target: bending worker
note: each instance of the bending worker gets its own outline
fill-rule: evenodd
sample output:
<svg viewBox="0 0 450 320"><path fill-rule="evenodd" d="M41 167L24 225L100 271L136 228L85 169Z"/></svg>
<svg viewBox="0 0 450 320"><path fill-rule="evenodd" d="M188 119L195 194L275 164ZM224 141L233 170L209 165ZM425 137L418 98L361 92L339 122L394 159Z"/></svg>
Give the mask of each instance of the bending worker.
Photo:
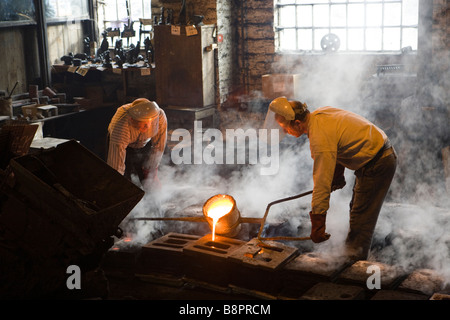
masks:
<svg viewBox="0 0 450 320"><path fill-rule="evenodd" d="M289 101L282 96L271 101L267 117L271 115L284 132L295 137L307 134L310 144L311 156L314 162L313 167L313 179L314 183L310 216L311 222L311 238L313 242L318 243L328 240L330 236L326 231L326 217L329 207L330 195L332 191L343 188L346 183L344 175L345 168L353 170L356 177L350 207L350 214L349 231L345 242L346 254L350 260L366 260L370 250L372 239L378 216L394 175L397 164L397 156L386 135L382 130L366 119L352 112L332 107L321 107L310 113L306 104L298 101Z"/></svg>
<svg viewBox="0 0 450 320"><path fill-rule="evenodd" d="M118 108L110 123L108 129L109 143L107 162L110 166L126 177L131 180L131 175L136 173L141 183L147 189L160 187L157 172L167 141L167 119L165 113L156 103L140 97L131 103L122 106Z"/></svg>

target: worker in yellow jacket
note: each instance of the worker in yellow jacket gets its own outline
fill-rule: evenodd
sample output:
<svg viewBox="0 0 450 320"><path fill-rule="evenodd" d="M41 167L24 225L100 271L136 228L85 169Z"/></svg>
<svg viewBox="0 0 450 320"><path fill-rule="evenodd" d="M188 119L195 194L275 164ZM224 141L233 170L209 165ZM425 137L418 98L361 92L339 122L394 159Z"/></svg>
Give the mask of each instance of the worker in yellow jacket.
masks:
<svg viewBox="0 0 450 320"><path fill-rule="evenodd" d="M367 259L379 213L394 176L397 164L397 156L387 136L382 130L366 119L352 112L332 107L321 107L310 113L306 104L298 101L289 101L284 97L278 97L271 102L266 119L272 117L285 133L298 137L306 133L310 144L311 156L314 162L313 169L313 178L314 186L313 190L310 217L312 225L311 230L311 238L313 242L318 243L328 240L330 235L325 232L326 224L326 215L329 208L330 195L332 191L343 188L346 183L344 175L345 167L354 171L356 177L350 207L350 223L346 243L347 254L351 260L363 260Z"/></svg>

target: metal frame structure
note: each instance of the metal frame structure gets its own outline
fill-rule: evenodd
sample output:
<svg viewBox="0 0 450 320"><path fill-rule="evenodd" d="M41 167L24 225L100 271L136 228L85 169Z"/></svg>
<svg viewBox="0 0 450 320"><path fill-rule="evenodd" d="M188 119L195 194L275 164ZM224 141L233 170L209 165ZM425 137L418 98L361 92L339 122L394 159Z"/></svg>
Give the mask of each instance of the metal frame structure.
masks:
<svg viewBox="0 0 450 320"><path fill-rule="evenodd" d="M332 30L341 30L345 31L345 38L342 44L342 51L354 51L349 48L349 31L358 29L363 31L363 45L361 50L356 50L366 52L375 51L379 52L396 51L385 48L385 34L389 29L396 28L400 30L400 40L399 49L409 44L404 44L403 33L404 29L418 29L418 22L411 25L404 24L403 17L403 13L408 2L404 0L343 0L339 1L327 0L316 1L312 0L275 0L275 18L276 46L277 50L282 50L281 33L285 30L295 30L295 39L289 38L289 41L295 42L295 47L294 51L300 51L302 50L314 52L321 51L321 48L317 48L316 43L315 34L317 30L328 30L328 33L332 33ZM349 25L349 6L360 5L364 7L364 11L363 24L355 26ZM367 48L368 40L367 31L371 29L381 30L381 50L371 50ZM395 4L400 5L400 11L399 24L395 24L385 25L384 23L389 6ZM370 12L367 8L371 5L381 5L382 10L381 15L381 24L372 26L367 24ZM319 26L314 20L314 15L315 9L315 8L328 6L328 26ZM312 38L311 48L305 50L299 46L299 30L311 30ZM345 6L345 25L333 25L332 16L332 10L339 6ZM298 12L303 8L307 8L311 10L311 26L300 26L299 21ZM283 26L282 15L282 10L294 10L295 24L288 26ZM416 42L413 47L418 47Z"/></svg>

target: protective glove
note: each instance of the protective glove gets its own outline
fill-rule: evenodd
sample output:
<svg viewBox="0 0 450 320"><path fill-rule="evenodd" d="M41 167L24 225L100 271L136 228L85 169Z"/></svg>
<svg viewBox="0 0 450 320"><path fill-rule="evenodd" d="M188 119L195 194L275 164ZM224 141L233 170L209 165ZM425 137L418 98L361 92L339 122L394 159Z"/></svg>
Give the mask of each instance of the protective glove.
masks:
<svg viewBox="0 0 450 320"><path fill-rule="evenodd" d="M336 190L341 189L346 185L345 177L343 176L340 177L335 179L334 179L332 183L331 190L332 192Z"/></svg>
<svg viewBox="0 0 450 320"><path fill-rule="evenodd" d="M326 233L325 232L326 218L326 214L313 214L310 211L309 216L310 214L311 226L311 236L310 234L311 240L315 243L319 243L327 240L330 238L330 234Z"/></svg>
<svg viewBox="0 0 450 320"><path fill-rule="evenodd" d="M346 184L344 173L345 167L339 164L336 164L335 170L332 183L331 186L331 190L332 192L338 189L342 189Z"/></svg>

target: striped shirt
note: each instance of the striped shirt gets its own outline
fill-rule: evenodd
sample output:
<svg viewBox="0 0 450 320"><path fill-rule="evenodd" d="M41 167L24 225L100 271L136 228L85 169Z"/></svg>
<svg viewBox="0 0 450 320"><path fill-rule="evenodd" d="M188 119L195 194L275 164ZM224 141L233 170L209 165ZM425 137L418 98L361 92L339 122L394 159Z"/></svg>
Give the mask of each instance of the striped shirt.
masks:
<svg viewBox="0 0 450 320"><path fill-rule="evenodd" d="M125 171L126 148L129 147L138 149L143 147L151 141L152 145L149 161L146 165L146 169L153 169L158 167L165 149L167 140L167 120L164 110L160 109L159 117L157 117L146 132L142 133L131 125L131 117L126 110L132 105L128 103L118 108L110 123L108 128L109 136L109 147L107 161L109 165L123 175Z"/></svg>

